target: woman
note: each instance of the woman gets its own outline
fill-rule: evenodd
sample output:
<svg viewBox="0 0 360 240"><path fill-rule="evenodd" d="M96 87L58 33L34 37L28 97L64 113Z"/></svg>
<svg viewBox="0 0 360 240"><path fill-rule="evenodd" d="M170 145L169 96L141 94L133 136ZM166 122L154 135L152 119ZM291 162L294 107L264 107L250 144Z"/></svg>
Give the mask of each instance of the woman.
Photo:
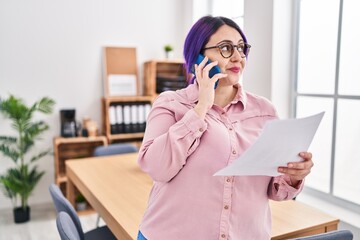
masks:
<svg viewBox="0 0 360 240"><path fill-rule="evenodd" d="M195 76L187 88L172 92L163 92L155 101L148 119L145 135L138 159L140 167L153 178L154 184L144 216L140 226L139 239L158 240L211 240L215 239L250 240L270 239L271 229L271 216L268 200L273 199L278 201L292 199L301 191L304 179L313 165L311 153L304 152L299 154L305 161L290 163L286 166L279 166L279 177L261 176L213 176L213 174L238 158L258 137L266 121L276 119L277 115L273 106L268 100L245 91L238 82L245 68L250 47L244 34L235 22L227 18L206 16L197 21L188 34L184 46L184 55L188 73L194 67ZM209 70L217 64L221 71L209 79ZM194 64L199 52L207 57L199 64ZM209 58L212 62L206 65ZM219 85L214 89L217 80Z"/></svg>

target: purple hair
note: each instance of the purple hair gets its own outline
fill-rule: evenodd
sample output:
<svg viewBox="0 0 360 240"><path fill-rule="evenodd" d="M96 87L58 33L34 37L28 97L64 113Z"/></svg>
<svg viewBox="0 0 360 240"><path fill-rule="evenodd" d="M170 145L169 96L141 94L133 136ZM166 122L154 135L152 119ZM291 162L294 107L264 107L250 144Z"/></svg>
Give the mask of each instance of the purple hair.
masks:
<svg viewBox="0 0 360 240"><path fill-rule="evenodd" d="M188 34L185 40L184 47L184 51L183 51L185 62L185 68L188 74L191 73L191 69L195 63L196 58L198 54L203 52L202 48L203 49L208 42L211 36L223 25L227 25L235 29L239 32L243 39L246 44L247 40L245 35L238 25L232 20L228 18L224 17L214 17L210 16L205 16L201 18L193 25ZM195 77L189 79L189 84L193 84Z"/></svg>

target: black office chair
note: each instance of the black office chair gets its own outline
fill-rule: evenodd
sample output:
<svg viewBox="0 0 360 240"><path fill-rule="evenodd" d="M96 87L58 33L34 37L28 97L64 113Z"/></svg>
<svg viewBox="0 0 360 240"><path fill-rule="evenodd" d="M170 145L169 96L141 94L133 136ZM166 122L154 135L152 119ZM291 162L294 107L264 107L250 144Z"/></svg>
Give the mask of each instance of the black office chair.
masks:
<svg viewBox="0 0 360 240"><path fill-rule="evenodd" d="M64 196L58 186L54 184L51 184L49 188L50 193L54 203L56 209L58 214L61 212L65 212L69 215L73 222L79 235L80 239L81 240L86 240L99 239L110 240L114 239L115 240L116 238L112 233L108 227L106 226L99 227L85 233L83 231L80 220L74 208L71 204Z"/></svg>
<svg viewBox="0 0 360 240"><path fill-rule="evenodd" d="M294 239L292 240L351 240L353 239L353 235L351 231L347 230L334 230L336 231L332 231L320 234L304 237L302 237Z"/></svg>
<svg viewBox="0 0 360 240"><path fill-rule="evenodd" d="M80 235L77 229L75 224L69 215L65 212L61 211L57 216L56 220L57 228L61 238L61 240L81 240Z"/></svg>
<svg viewBox="0 0 360 240"><path fill-rule="evenodd" d="M107 156L119 154L123 154L130 153L138 152L138 148L131 144L127 143L116 143L105 146L99 146L94 149L93 157ZM100 216L99 214L97 218L96 227L98 227L99 226Z"/></svg>

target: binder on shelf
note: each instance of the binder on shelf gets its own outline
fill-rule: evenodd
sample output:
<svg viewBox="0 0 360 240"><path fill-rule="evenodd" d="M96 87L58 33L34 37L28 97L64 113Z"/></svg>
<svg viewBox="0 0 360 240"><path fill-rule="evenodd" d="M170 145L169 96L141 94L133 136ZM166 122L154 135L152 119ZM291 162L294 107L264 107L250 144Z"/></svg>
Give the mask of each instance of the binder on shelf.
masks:
<svg viewBox="0 0 360 240"><path fill-rule="evenodd" d="M124 124L124 133L132 133L132 127L131 112L131 108L129 104L125 104L123 107Z"/></svg>
<svg viewBox="0 0 360 240"><path fill-rule="evenodd" d="M117 134L118 131L117 130L116 114L116 110L114 105L110 105L109 110L109 116L110 130L111 134Z"/></svg>
<svg viewBox="0 0 360 240"><path fill-rule="evenodd" d="M145 130L146 125L145 112L145 104L147 103L142 103L140 104L139 104L137 109L138 111L138 116L139 130L140 132L144 132Z"/></svg>
<svg viewBox="0 0 360 240"><path fill-rule="evenodd" d="M160 93L164 91L172 90L173 91L183 88L187 86L186 77L184 76L178 76L174 75L172 76L158 75L156 78L156 93Z"/></svg>
<svg viewBox="0 0 360 240"><path fill-rule="evenodd" d="M140 132L139 127L138 112L138 108L137 104L132 104L131 107L131 119L132 131L133 133Z"/></svg>
<svg viewBox="0 0 360 240"><path fill-rule="evenodd" d="M117 133L119 134L124 133L124 123L123 119L124 121L123 112L123 107L121 103L120 103L116 105L116 117Z"/></svg>
<svg viewBox="0 0 360 240"><path fill-rule="evenodd" d="M146 122L147 116L151 108L151 102L153 98L146 96L145 97L131 98L105 98L103 106L107 106L103 116L106 116L104 124L105 126L105 131L110 142L119 139L123 140L126 139L135 139L142 138L142 133L144 133L146 126Z"/></svg>

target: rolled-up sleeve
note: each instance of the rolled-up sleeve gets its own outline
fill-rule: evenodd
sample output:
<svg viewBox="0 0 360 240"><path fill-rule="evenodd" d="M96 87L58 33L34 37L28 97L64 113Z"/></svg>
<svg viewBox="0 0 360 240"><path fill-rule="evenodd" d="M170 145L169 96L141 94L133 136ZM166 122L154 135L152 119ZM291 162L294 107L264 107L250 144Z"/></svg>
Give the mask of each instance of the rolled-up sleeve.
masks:
<svg viewBox="0 0 360 240"><path fill-rule="evenodd" d="M300 193L304 185L304 180L301 181L297 186L293 187L291 184L290 177L287 175L280 175L282 176L273 177L269 184L268 193L269 199L275 200L277 201L288 200L293 198L298 194Z"/></svg>

